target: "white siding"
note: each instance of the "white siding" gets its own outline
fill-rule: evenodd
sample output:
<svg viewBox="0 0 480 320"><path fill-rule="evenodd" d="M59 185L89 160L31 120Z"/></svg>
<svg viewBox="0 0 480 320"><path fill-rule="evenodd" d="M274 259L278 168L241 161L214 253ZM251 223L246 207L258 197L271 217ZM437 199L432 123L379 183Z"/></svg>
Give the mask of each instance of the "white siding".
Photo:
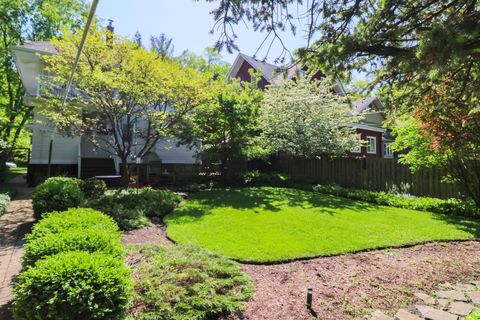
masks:
<svg viewBox="0 0 480 320"><path fill-rule="evenodd" d="M176 145L176 141L173 139L163 139L158 142L155 148L155 152L159 158L164 163L173 163L194 164L199 162L195 155L196 149L194 148L190 150L187 146L182 145L178 147Z"/></svg>
<svg viewBox="0 0 480 320"><path fill-rule="evenodd" d="M64 137L57 133L53 133L53 128L36 123L33 127L32 132L32 150L30 163L35 164L47 164L48 162L50 141L53 136L52 155L52 164L76 164L78 160L78 149L80 141L80 137ZM44 124L42 117L35 113L34 121L42 121Z"/></svg>

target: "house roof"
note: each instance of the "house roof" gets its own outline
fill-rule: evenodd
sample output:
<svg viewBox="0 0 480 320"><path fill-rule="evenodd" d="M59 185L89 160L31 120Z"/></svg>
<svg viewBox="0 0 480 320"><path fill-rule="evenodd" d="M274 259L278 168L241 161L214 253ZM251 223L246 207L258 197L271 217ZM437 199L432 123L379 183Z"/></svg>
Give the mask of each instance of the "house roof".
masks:
<svg viewBox="0 0 480 320"><path fill-rule="evenodd" d="M18 49L23 50L40 52L47 53L55 54L59 52L58 51L51 42L47 41L28 41L23 44L24 45L15 46L14 49Z"/></svg>
<svg viewBox="0 0 480 320"><path fill-rule="evenodd" d="M266 80L270 82L275 76L276 72L279 68L278 66L257 59L249 56L242 53L238 55L245 61L249 63L255 70L261 70L262 75L265 79Z"/></svg>
<svg viewBox="0 0 480 320"><path fill-rule="evenodd" d="M353 114L357 114L362 112L368 109L373 105L373 106L375 110L373 111L381 112L384 107L380 100L375 96L371 96L352 102L353 108L352 112Z"/></svg>

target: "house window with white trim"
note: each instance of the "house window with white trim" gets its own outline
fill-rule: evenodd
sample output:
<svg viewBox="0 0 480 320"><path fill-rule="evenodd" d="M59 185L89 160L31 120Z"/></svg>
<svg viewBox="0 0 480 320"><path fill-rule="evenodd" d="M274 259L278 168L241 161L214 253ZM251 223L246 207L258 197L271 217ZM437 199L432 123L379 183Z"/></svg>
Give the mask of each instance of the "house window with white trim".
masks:
<svg viewBox="0 0 480 320"><path fill-rule="evenodd" d="M367 153L370 154L376 154L377 150L376 149L376 137L372 136L368 136L366 137L367 145Z"/></svg>
<svg viewBox="0 0 480 320"><path fill-rule="evenodd" d="M385 159L386 158L392 158L393 156L393 151L391 147L391 143L384 143L384 151L383 151Z"/></svg>

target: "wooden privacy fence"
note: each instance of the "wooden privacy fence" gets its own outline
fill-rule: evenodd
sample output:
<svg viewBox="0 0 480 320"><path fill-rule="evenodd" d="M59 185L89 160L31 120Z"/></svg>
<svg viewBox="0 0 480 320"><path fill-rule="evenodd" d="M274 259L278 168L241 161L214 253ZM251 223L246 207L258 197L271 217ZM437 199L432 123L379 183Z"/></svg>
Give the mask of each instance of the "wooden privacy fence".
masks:
<svg viewBox="0 0 480 320"><path fill-rule="evenodd" d="M290 175L294 178L305 179L319 184L334 183L344 187L373 190L378 191L388 191L394 188L406 189L408 193L418 196L427 196L443 198L456 197L460 196L460 190L458 186L454 184L441 183L441 179L445 174L444 170L437 168L427 170L423 170L412 173L407 166L401 164L395 159L357 158L334 158L324 157L317 159L307 159L296 157L291 157L284 155L280 155L273 161L273 166L276 171Z"/></svg>

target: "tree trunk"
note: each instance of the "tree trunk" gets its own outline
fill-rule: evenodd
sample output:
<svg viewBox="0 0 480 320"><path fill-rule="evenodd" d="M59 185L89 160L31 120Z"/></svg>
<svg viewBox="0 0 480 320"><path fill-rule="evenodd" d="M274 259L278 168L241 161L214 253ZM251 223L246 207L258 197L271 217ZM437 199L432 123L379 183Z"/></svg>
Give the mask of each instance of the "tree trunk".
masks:
<svg viewBox="0 0 480 320"><path fill-rule="evenodd" d="M127 160L128 160L128 157L126 157L121 159L120 169L122 178L122 186L126 188L128 186L130 178L130 172Z"/></svg>

